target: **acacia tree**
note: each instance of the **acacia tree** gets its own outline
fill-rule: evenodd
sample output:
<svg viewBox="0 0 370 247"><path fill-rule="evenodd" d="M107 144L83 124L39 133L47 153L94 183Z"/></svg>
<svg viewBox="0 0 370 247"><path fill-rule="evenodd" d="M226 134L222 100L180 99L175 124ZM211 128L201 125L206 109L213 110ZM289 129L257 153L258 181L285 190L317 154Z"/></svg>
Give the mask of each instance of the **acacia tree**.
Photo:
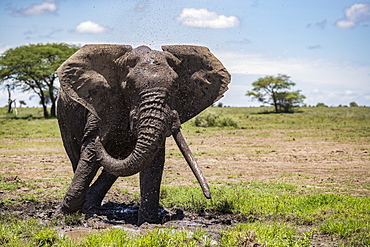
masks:
<svg viewBox="0 0 370 247"><path fill-rule="evenodd" d="M291 87L295 86L296 84L290 80L290 76L280 74L277 76L267 76L263 78L260 78L256 81L252 83L253 86L252 90L248 91L246 95L256 99L261 102L270 104L274 106L276 113L283 112L292 112L292 109L302 104L305 97L304 95L300 94L300 90L294 91L290 91Z"/></svg>
<svg viewBox="0 0 370 247"><path fill-rule="evenodd" d="M78 50L77 46L69 45L61 43L59 44L54 44L32 44L18 47L5 51L0 57L0 79L1 81L13 84L18 87L20 87L23 92L32 91L40 98L40 103L43 107L44 117L56 117L56 104L57 88L55 84L57 77L56 70L68 57ZM47 97L49 97L51 105L50 115L47 109Z"/></svg>

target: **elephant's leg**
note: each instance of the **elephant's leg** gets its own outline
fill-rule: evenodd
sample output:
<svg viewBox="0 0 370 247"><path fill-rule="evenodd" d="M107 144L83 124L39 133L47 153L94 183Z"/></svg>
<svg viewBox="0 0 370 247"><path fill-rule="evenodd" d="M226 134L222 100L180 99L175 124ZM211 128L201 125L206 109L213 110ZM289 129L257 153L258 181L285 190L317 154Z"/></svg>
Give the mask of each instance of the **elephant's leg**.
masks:
<svg viewBox="0 0 370 247"><path fill-rule="evenodd" d="M117 177L103 170L99 177L89 189L87 194L86 201L84 208L88 211L100 206L102 201L104 198L106 194L113 184L117 179Z"/></svg>
<svg viewBox="0 0 370 247"><path fill-rule="evenodd" d="M161 184L163 170L165 158L165 145L163 144L158 151L158 152L152 162L143 169L140 173L140 182L141 202L139 210L138 221L138 226L145 222L152 223L159 223L158 207L159 207L160 184Z"/></svg>
<svg viewBox="0 0 370 247"><path fill-rule="evenodd" d="M82 210L85 202L86 198L87 191L91 182L96 174L99 167L96 162L95 145L94 141L98 133L98 120L91 113L87 117L87 121L84 132L83 143L81 150L80 158L77 165L71 184L63 200L61 210L66 213L73 213Z"/></svg>
<svg viewBox="0 0 370 247"><path fill-rule="evenodd" d="M73 173L76 170L80 157L81 148L84 134L84 130L86 125L87 116L88 112L85 107L76 102L72 100L66 95L61 88L58 93L57 111L58 115L58 121L62 139L64 147L71 162L73 169Z"/></svg>

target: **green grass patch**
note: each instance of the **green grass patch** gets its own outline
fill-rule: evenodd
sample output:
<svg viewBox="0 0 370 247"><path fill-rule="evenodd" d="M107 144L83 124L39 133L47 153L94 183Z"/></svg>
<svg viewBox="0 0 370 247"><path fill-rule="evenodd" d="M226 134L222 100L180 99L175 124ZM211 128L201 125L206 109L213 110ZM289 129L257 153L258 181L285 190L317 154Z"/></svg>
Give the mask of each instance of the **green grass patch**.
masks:
<svg viewBox="0 0 370 247"><path fill-rule="evenodd" d="M327 141L337 141L342 142L346 141L357 142L366 141L370 135L370 112L369 107L301 107L299 112L292 114L264 114L271 108L265 107L210 107L195 118L189 121L183 125L184 133L188 135L223 135L227 132L218 133L225 128L267 130L261 133L262 137L270 136L271 130L304 130L304 133L300 132L293 134L293 137L311 137L323 139ZM5 113L5 108L0 108L0 139L49 138L60 138L60 133L56 119L49 119L29 117L24 117L28 115L36 116L40 110L39 108L24 108L25 115L14 116ZM229 135L245 135L245 132L230 132Z"/></svg>
<svg viewBox="0 0 370 247"><path fill-rule="evenodd" d="M42 225L33 220L21 220L8 216L1 222L0 229L0 244L3 246L67 246L71 247L118 246L132 247L141 246L157 246L168 247L177 246L181 247L216 246L246 246L247 241L252 241L251 235L254 241L269 246L309 246L309 238L303 234L298 239L296 229L288 224L262 224L258 223L242 224L237 227L230 230L226 230L221 233L220 242L207 235L205 231L197 230L193 232L184 230L166 229L156 229L140 234L133 234L121 229L112 229L89 234L85 237L78 240L72 240L66 237L60 236L53 228Z"/></svg>
<svg viewBox="0 0 370 247"><path fill-rule="evenodd" d="M0 215L0 246L54 246L59 243L66 240L60 237L59 237L57 232L53 228L43 225L39 223L34 219L26 220L22 220L14 216L8 215Z"/></svg>
<svg viewBox="0 0 370 247"><path fill-rule="evenodd" d="M124 230L120 229L113 229L92 233L78 240L73 240L62 236L52 227L43 225L32 219L28 220L22 220L13 216L2 215L0 219L0 246L46 246L85 247L118 246L132 247L141 246L161 246L166 247L179 246L211 246L215 241L206 235L205 232L199 230L194 232L182 230L166 229L158 229L146 231L142 234L131 234Z"/></svg>
<svg viewBox="0 0 370 247"><path fill-rule="evenodd" d="M278 201L279 196L292 193L297 191L298 187L293 185L282 183L278 184L262 183L254 182L247 182L243 183L229 183L225 185L211 186L213 200L209 200L205 199L199 187L190 187L186 188L173 186L169 187L165 186L162 189L162 196L161 201L165 207L172 207L180 204L184 210L197 213L202 212L206 212L218 214L231 213L235 213L248 214L246 213L262 214L261 210L272 201ZM269 211L270 208L277 208L273 205L269 205L265 210Z"/></svg>
<svg viewBox="0 0 370 247"><path fill-rule="evenodd" d="M179 206L184 210L196 213L207 212L213 214L237 214L244 215L246 219L259 219L258 224L262 224L260 231L265 231L264 227L276 227L276 224L283 228L284 224L292 224L298 226L316 226L324 233L336 236L350 242L353 241L357 243L364 244L363 240L368 238L370 233L370 197L360 197L338 194L325 194L318 191L311 191L307 193L300 191L298 187L293 185L281 183L276 184L266 183L248 182L250 183L231 183L227 185L211 186L213 200L206 200L199 188L193 187L188 188L178 187L166 187L162 196L161 202L165 207ZM262 238L257 237L265 244L269 243L270 236L265 236ZM276 240L271 240L279 242L281 238L287 238L274 233ZM302 237L302 244L306 242L305 237ZM273 243L269 246L276 246ZM252 228L257 226L252 224ZM281 245L284 246L293 246L291 245Z"/></svg>
<svg viewBox="0 0 370 247"><path fill-rule="evenodd" d="M7 177L3 176L0 176L0 190L6 190L13 191L21 187L26 187L31 189L35 189L35 186L31 184L25 182L18 179L18 177L14 176Z"/></svg>
<svg viewBox="0 0 370 247"><path fill-rule="evenodd" d="M221 246L255 246L252 244L258 243L264 246L284 247L289 246L310 246L310 239L312 235L313 231L311 230L307 232L302 233L298 233L297 228L288 223L272 222L263 223L259 222L255 222L253 223L244 223L237 226L230 230L221 233Z"/></svg>
<svg viewBox="0 0 370 247"><path fill-rule="evenodd" d="M39 138L59 138L60 136L59 128L56 119L8 119L0 118L0 139L6 139L4 138L13 139L21 139L28 138L32 139Z"/></svg>
<svg viewBox="0 0 370 247"><path fill-rule="evenodd" d="M276 132L276 130L299 130L304 132L295 133L293 137L308 137L319 138L327 141L352 142L366 142L370 135L370 112L369 107L301 107L299 112L292 114L265 114L271 108L263 107L242 107L238 108L234 107L212 107L207 109L199 115L200 123L215 122L212 117L207 121L208 116L222 116L222 118L229 118L236 122L235 128L242 129L267 130L261 134L263 138L270 135L271 131ZM184 125L185 134L220 135L221 126L215 124L199 124L197 128L193 119ZM239 134L244 136L246 132L232 132L231 135ZM226 131L221 134L225 135Z"/></svg>
<svg viewBox="0 0 370 247"><path fill-rule="evenodd" d="M123 230L117 229L111 229L111 230L89 235L83 243L82 246L128 246L132 247L141 246L157 246L170 247L174 246L185 247L210 246L214 241L210 238L205 235L203 231L197 231L193 233L184 230L164 229L156 229L144 234L140 235L134 235L130 234Z"/></svg>
<svg viewBox="0 0 370 247"><path fill-rule="evenodd" d="M13 119L30 119L43 118L43 110L42 108L26 107L17 108L17 113L16 115L15 111L12 113L7 113L8 109L8 107L0 107L0 118Z"/></svg>
<svg viewBox="0 0 370 247"><path fill-rule="evenodd" d="M0 109L0 139L21 139L28 138L32 139L37 138L59 138L60 134L57 119L53 118L49 119L42 118L43 113L41 108L18 108L18 115L5 113L8 108L4 107Z"/></svg>

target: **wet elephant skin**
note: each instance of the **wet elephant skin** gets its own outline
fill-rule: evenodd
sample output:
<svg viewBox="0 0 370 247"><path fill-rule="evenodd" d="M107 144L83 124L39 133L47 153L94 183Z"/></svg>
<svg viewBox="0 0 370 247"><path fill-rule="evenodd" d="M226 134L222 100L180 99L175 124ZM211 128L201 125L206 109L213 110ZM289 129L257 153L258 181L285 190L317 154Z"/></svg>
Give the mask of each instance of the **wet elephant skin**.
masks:
<svg viewBox="0 0 370 247"><path fill-rule="evenodd" d="M181 45L163 46L161 51L155 51L146 46L141 46L134 49L128 45L86 45L64 62L57 71L61 86L58 99L58 119L64 146L72 164L74 176L63 200L61 209L65 214L80 211L88 212L99 207L105 195L119 176L129 176L140 172L140 184L141 200L138 218L139 225L145 222L158 223L158 210L160 186L165 158L165 143L166 137L173 135L180 149L199 182L206 197L210 198L209 188L180 131L181 125L221 98L227 89L230 81L230 75L219 60L206 47ZM91 184L100 166L105 168L92 185Z"/></svg>

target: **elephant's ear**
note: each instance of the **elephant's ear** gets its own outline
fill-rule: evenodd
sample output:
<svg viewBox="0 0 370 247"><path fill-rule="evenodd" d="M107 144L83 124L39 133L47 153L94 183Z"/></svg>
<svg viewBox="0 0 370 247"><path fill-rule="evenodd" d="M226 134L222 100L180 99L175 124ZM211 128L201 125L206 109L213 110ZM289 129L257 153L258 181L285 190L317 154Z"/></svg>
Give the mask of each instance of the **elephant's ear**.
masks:
<svg viewBox="0 0 370 247"><path fill-rule="evenodd" d="M195 116L221 98L222 98L227 89L231 79L230 75L220 61L210 52L208 48L199 46L177 45L173 45L169 46L162 46L163 50L171 53L181 61L180 65L174 66L174 70L179 74L179 89L174 103L180 117L181 124Z"/></svg>
<svg viewBox="0 0 370 247"><path fill-rule="evenodd" d="M107 109L107 105L111 99L112 90L114 90L118 85L118 69L115 60L133 49L131 46L119 45L108 45L103 44L99 45L85 45L62 64L57 71L62 90L71 98L82 105L99 118L100 113Z"/></svg>

